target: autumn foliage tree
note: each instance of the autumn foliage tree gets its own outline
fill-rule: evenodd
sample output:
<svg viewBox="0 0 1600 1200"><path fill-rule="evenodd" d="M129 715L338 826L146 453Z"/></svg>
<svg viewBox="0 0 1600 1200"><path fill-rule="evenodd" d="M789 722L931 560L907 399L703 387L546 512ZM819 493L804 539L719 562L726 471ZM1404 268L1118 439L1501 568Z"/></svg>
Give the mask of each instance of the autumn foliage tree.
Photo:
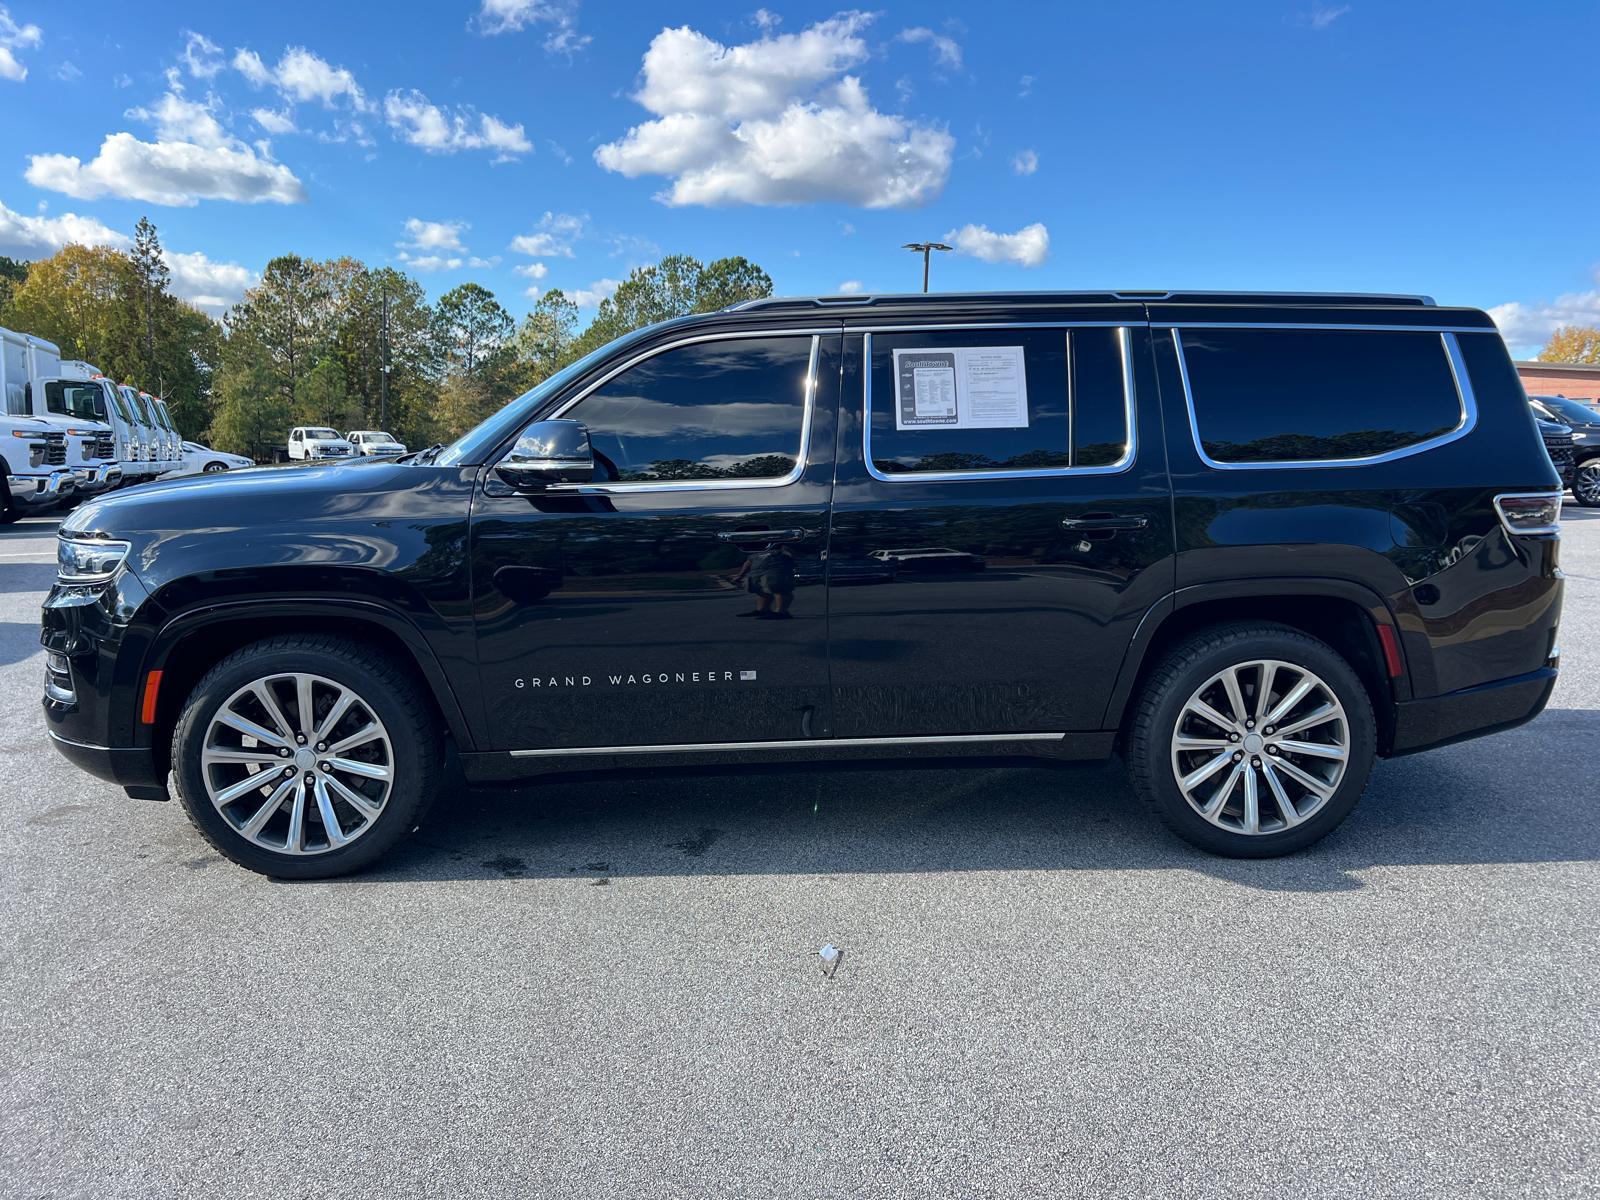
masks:
<svg viewBox="0 0 1600 1200"><path fill-rule="evenodd" d="M1559 327L1538 354L1537 360L1545 362L1585 363L1600 362L1600 326L1574 326Z"/></svg>

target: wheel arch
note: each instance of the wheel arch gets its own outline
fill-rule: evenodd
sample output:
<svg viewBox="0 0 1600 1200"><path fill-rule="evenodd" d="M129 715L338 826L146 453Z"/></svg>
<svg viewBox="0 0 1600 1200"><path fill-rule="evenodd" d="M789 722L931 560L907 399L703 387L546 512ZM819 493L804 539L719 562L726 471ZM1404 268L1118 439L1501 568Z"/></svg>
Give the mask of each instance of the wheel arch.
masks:
<svg viewBox="0 0 1600 1200"><path fill-rule="evenodd" d="M196 684L218 661L251 642L287 633L338 634L375 645L411 670L437 714L462 751L475 749L470 727L439 660L419 629L406 618L374 603L341 599L242 601L212 605L175 615L165 623L152 641L139 676L141 686L149 671L162 671L154 724L138 728L150 737L158 776L164 777L170 766L170 739L184 704Z"/></svg>
<svg viewBox="0 0 1600 1200"><path fill-rule="evenodd" d="M1169 647L1191 633L1208 626L1245 619L1268 620L1296 628L1327 643L1347 661L1363 683L1372 704L1377 726L1379 755L1387 755L1393 743L1397 701L1409 698L1409 672L1405 670L1404 646L1394 616L1380 595L1363 585L1347 581L1309 578L1285 578L1211 582L1183 588L1148 609L1127 651L1107 708L1102 728L1123 730L1131 710L1131 701ZM1403 670L1401 678L1390 680L1377 630L1381 625L1393 631Z"/></svg>

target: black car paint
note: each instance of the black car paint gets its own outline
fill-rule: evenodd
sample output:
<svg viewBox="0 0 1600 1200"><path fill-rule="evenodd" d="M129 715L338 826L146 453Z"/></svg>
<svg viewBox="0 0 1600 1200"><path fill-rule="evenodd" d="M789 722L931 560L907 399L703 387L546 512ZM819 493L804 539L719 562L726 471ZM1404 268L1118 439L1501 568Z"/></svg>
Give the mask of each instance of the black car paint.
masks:
<svg viewBox="0 0 1600 1200"><path fill-rule="evenodd" d="M851 305L789 300L671 322L626 340L506 426L508 438L630 357L688 335L762 330L827 331L809 460L799 481L763 494L519 495L497 480L489 452L452 466L374 458L172 481L101 499L76 511L62 531L132 541L127 568L107 588L55 587L43 608L43 644L70 657L77 701L44 705L60 749L90 771L152 795L166 778L169 732L190 686L226 652L272 632L325 627L372 637L416 666L474 779L622 765L892 755L1029 753L1094 758L1108 753L1142 673L1183 629L1235 616L1267 615L1317 630L1352 661L1372 692L1386 753L1405 753L1531 719L1549 696L1561 590L1556 538L1507 535L1491 504L1495 493L1556 487L1506 349L1485 314L1412 302L1204 297L1144 301L1109 295L893 298ZM861 460L862 336L872 326L1117 321L1130 329L1139 451L1130 468L1115 474L950 481L872 479ZM1478 428L1443 446L1378 464L1224 472L1201 463L1193 442L1169 325L1197 320L1482 330L1457 335L1478 401ZM985 555L985 572L893 576L887 587L798 587L793 621L761 623L731 619L742 606L715 534L744 526L805 529L804 553L861 566L875 548L934 545ZM1062 528L1062 518L1110 512L1145 517L1145 529L1084 538ZM1064 732L1055 741L940 741L871 745L859 739L931 739ZM1394 680L1385 670L1378 626L1396 630L1404 668ZM163 672L155 722L139 719L147 677ZM650 745L696 745L662 755L610 751ZM629 563L598 561L622 542L637 550ZM515 758L508 751L566 749L583 753Z"/></svg>

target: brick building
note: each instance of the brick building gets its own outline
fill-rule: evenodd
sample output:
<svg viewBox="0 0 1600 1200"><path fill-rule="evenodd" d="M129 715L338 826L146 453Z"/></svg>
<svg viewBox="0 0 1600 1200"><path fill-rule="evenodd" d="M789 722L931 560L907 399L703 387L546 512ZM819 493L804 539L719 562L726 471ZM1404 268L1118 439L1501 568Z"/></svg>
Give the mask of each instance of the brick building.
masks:
<svg viewBox="0 0 1600 1200"><path fill-rule="evenodd" d="M1600 402L1600 363L1589 364L1557 363L1534 361L1517 361L1515 365L1527 393L1531 395L1558 395L1590 403Z"/></svg>

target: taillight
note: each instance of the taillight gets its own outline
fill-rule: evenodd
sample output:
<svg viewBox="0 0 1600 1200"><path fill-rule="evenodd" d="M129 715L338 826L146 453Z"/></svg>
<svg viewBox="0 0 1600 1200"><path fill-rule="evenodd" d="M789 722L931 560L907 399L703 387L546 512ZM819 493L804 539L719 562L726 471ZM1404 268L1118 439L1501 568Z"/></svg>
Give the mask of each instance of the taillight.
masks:
<svg viewBox="0 0 1600 1200"><path fill-rule="evenodd" d="M1504 494L1495 497L1494 504L1505 528L1514 535L1538 535L1559 534L1562 492Z"/></svg>

